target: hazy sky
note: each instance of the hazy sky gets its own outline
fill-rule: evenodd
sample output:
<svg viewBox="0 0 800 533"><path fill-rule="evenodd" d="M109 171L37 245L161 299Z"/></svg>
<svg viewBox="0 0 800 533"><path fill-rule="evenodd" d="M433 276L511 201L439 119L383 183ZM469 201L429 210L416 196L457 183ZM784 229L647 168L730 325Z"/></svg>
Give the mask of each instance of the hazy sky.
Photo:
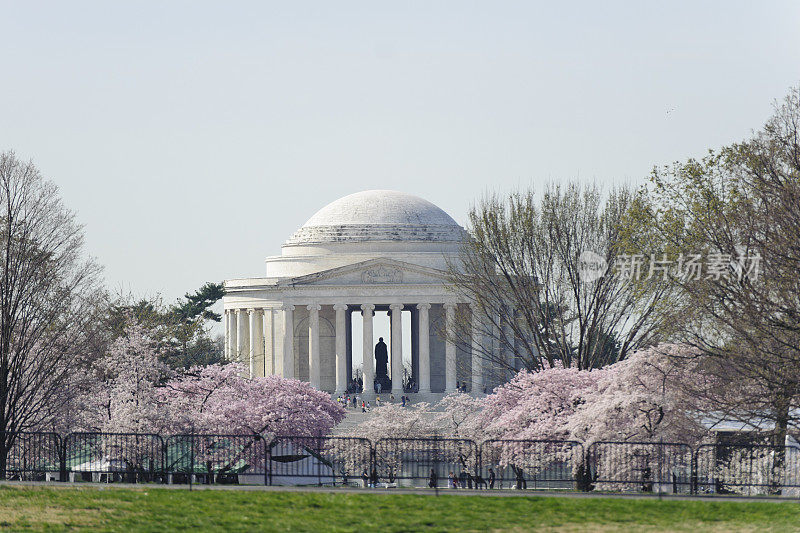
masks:
<svg viewBox="0 0 800 533"><path fill-rule="evenodd" d="M59 185L65 201L85 226L88 250L105 266L108 285L171 300L209 280L264 275L264 257L280 253L280 244L315 211L336 198L363 189L392 188L423 196L462 222L471 202L482 193L575 178L608 183L641 183L653 165L704 154L704 150L744 138L769 116L772 102L800 80L800 2L784 2L418 2L82 2L1 2L0 146L32 160Z"/></svg>

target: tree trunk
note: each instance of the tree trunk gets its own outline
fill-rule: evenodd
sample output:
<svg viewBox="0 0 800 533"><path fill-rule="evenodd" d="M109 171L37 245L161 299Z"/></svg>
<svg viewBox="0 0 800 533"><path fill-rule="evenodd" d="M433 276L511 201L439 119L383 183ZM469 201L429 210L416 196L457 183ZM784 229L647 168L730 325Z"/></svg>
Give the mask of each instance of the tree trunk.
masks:
<svg viewBox="0 0 800 533"><path fill-rule="evenodd" d="M6 446L6 439L4 433L1 439L0 437L0 480L5 480L6 478L7 456L10 448Z"/></svg>
<svg viewBox="0 0 800 533"><path fill-rule="evenodd" d="M788 430L789 414L789 407L788 402L781 402L776 417L774 431L771 440L774 456L770 475L771 493L779 495L781 492L784 478L786 458L786 448L785 443Z"/></svg>

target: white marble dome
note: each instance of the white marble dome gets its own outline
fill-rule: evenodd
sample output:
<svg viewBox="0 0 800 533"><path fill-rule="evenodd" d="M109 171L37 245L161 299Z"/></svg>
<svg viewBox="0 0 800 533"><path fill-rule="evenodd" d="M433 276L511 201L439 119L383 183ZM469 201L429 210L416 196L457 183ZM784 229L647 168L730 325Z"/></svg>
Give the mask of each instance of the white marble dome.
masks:
<svg viewBox="0 0 800 533"><path fill-rule="evenodd" d="M431 242L459 242L463 237L463 229L445 212L431 202L410 194L389 190L369 190L348 195L329 204L318 211L297 231L287 240L286 245L301 245L346 242L402 241Z"/></svg>
<svg viewBox="0 0 800 533"><path fill-rule="evenodd" d="M392 190L368 190L348 195L329 204L317 212L283 244L280 255L266 258L267 277L290 278L324 271L329 269L379 258L389 259L446 271L448 262L457 256L466 233L464 229L439 207L417 196Z"/></svg>

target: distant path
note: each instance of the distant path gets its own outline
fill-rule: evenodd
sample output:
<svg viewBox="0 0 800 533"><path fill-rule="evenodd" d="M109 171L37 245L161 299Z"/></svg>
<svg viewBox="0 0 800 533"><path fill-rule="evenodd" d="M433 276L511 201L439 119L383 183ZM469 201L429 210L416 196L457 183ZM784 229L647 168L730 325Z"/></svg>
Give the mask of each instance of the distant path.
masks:
<svg viewBox="0 0 800 533"><path fill-rule="evenodd" d="M716 501L749 502L759 501L797 503L799 498L761 496L755 497L724 495L703 495L691 496L687 495L628 493L531 491L533 490L518 491L511 489L485 490L455 489L441 489L437 491L429 489L395 488L387 489L343 488L303 486L217 485L192 484L191 490L251 491L262 492L301 492L391 495L396 494L409 494L434 496L441 495L502 497L588 498L629 499L651 500L656 499L683 501ZM7 481L0 481L0 487L71 489L106 490L118 488L122 489L145 490L161 489L178 490L190 490L189 485L183 484L86 483Z"/></svg>

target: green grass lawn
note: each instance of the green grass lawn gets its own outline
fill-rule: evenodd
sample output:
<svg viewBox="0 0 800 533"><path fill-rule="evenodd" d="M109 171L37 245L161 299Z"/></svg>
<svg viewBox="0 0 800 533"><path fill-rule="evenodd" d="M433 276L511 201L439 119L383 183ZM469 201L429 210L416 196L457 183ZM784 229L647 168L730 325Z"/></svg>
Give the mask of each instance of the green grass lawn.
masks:
<svg viewBox="0 0 800 533"><path fill-rule="evenodd" d="M83 528L120 531L165 531L200 528L205 531L358 531L379 533L401 531L526 531L531 530L588 531L795 531L800 530L800 504L794 502L665 501L597 498L495 497L440 495L313 493L242 491L189 491L152 488L130 489L104 488L29 488L0 486L0 529L15 531L56 531Z"/></svg>

